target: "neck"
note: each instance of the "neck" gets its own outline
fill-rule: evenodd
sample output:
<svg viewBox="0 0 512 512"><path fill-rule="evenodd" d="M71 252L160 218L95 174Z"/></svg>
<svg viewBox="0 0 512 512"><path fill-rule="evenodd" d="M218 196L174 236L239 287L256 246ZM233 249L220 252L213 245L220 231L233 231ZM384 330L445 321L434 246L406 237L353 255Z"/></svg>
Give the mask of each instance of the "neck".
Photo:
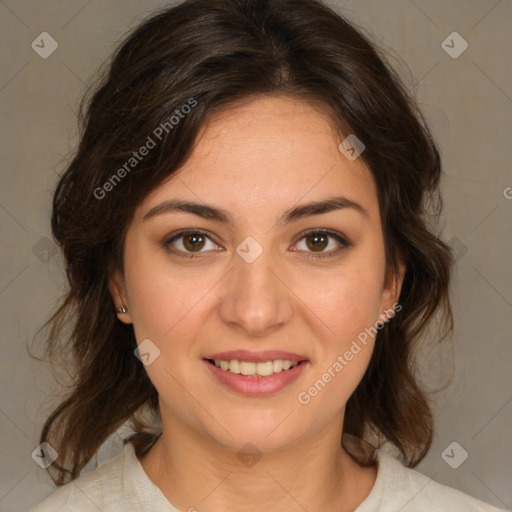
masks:
<svg viewBox="0 0 512 512"><path fill-rule="evenodd" d="M265 453L241 453L228 448L188 427L179 425L172 420L162 423L163 433L151 450L139 460L148 477L158 486L169 502L180 510L208 512L230 512L236 504L236 512L277 511L317 512L352 512L366 498L374 484L377 472L376 467L362 468L341 446L341 429L332 427L282 450Z"/></svg>

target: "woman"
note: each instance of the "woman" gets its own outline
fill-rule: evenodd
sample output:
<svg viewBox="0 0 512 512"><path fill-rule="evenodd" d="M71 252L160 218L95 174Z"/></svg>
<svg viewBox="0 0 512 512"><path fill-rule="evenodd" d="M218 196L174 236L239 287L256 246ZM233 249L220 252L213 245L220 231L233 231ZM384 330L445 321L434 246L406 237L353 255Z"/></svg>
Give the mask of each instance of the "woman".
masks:
<svg viewBox="0 0 512 512"><path fill-rule="evenodd" d="M60 180L53 201L52 230L66 258L70 292L49 322L48 356L72 354L73 386L68 398L48 418L41 435L42 457L53 460L48 469L60 489L33 510L133 510L261 511L499 510L465 494L437 483L412 469L429 451L435 429L428 399L414 378L413 350L437 313L444 319L437 339L445 338L453 327L448 291L452 258L450 250L427 226L426 216L439 213L440 154L419 111L377 49L349 23L317 0L188 0L148 19L122 44L82 116L84 128L77 154ZM128 421L134 428L120 455L81 477L80 472L108 436ZM386 447L395 447L403 462L395 459Z"/></svg>

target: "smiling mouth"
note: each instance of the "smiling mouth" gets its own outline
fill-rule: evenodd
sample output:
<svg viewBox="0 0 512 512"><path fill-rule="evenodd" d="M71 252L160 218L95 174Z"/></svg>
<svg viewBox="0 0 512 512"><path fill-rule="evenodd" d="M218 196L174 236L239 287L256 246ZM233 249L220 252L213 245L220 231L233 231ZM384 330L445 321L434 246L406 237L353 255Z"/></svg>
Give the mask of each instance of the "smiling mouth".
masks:
<svg viewBox="0 0 512 512"><path fill-rule="evenodd" d="M242 361L234 359L228 361L226 360L222 360L206 359L210 364L214 365L224 371L249 377L269 377L275 374L288 371L305 362L305 360L297 361L279 359L275 359L262 362L258 362Z"/></svg>

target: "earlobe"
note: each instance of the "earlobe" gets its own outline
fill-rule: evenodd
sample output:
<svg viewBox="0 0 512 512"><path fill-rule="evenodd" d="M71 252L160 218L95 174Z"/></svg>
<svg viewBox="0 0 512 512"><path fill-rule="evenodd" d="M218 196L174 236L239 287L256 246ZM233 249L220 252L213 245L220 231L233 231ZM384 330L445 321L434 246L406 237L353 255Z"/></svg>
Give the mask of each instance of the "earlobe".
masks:
<svg viewBox="0 0 512 512"><path fill-rule="evenodd" d="M399 299L406 271L406 266L401 258L397 261L398 267L398 273L391 276L386 287L383 291L381 305L381 312L387 319L391 319L403 307L399 303Z"/></svg>
<svg viewBox="0 0 512 512"><path fill-rule="evenodd" d="M108 288L114 304L115 312L121 322L131 325L132 321L129 311L126 290L123 277L120 272L116 270L110 279Z"/></svg>
<svg viewBox="0 0 512 512"><path fill-rule="evenodd" d="M401 292L402 287L406 271L406 266L402 259L399 259L398 264L398 276L395 277L394 282L394 303L398 303Z"/></svg>

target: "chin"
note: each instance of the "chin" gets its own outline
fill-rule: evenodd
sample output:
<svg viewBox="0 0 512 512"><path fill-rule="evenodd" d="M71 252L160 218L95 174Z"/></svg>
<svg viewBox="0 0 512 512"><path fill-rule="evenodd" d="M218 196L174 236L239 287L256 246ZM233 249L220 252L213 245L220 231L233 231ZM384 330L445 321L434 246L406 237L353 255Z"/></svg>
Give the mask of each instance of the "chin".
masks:
<svg viewBox="0 0 512 512"><path fill-rule="evenodd" d="M257 411L247 414L242 413L238 416L222 417L222 427L216 423L209 428L210 436L223 446L238 453L244 446L249 445L261 453L270 453L279 451L299 441L301 433L295 417L292 421L291 409L285 413L281 411ZM293 426L293 431L289 428Z"/></svg>

